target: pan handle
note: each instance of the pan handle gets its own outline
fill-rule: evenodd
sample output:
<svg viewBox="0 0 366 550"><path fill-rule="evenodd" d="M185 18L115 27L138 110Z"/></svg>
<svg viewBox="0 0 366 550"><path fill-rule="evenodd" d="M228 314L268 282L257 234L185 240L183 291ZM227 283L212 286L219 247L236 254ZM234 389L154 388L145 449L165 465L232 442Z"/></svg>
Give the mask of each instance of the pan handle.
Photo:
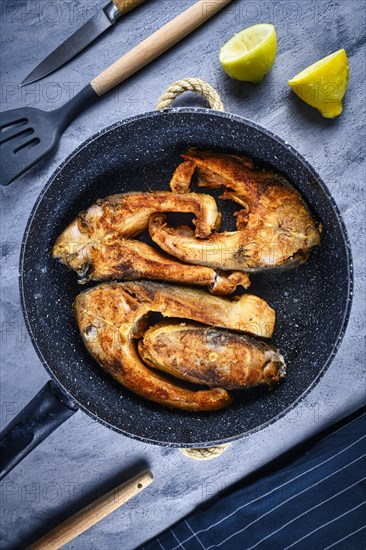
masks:
<svg viewBox="0 0 366 550"><path fill-rule="evenodd" d="M31 401L17 415L0 434L0 480L4 478L20 461L60 425L78 410L77 406L53 381L49 381Z"/></svg>

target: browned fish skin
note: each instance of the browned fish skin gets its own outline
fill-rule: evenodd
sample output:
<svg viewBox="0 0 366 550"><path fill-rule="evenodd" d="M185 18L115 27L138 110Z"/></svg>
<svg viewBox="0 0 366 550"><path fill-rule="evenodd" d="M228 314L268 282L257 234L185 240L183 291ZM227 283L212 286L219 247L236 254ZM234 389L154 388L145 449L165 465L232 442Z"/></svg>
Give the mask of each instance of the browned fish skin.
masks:
<svg viewBox="0 0 366 550"><path fill-rule="evenodd" d="M242 208L237 214L237 231L233 232L214 233L203 241L196 239L192 229L186 226L175 228L167 226L165 216L157 213L150 219L149 228L151 237L162 249L183 261L193 264L199 264L222 270L257 271L284 266L290 267L306 261L310 249L319 244L322 227L313 218L301 196L289 183L286 179L273 171L256 169L250 160L239 156L201 152L191 149L183 157L186 162L195 162L199 178L199 186L227 188L221 198L236 201ZM179 179L178 191L189 192L189 172L184 170L173 176L173 190L177 190L175 179Z"/></svg>
<svg viewBox="0 0 366 550"><path fill-rule="evenodd" d="M212 387L222 387L226 389L241 389L254 387L260 385L274 386L285 376L285 362L278 350L266 343L244 335L220 329L185 323L178 324L165 321L150 327L144 334L138 345L139 354L142 360L151 367L161 370L183 380Z"/></svg>
<svg viewBox="0 0 366 550"><path fill-rule="evenodd" d="M148 227L148 220L151 214L158 212L186 212L196 214L196 235L203 238L209 235L213 229L218 227L221 219L215 200L209 195L190 193L178 196L170 192L161 192L148 193L140 192L114 195L99 200L85 211L79 214L77 218L69 225L57 239L53 249L53 256L72 263L77 260L84 250L102 243L111 236L119 236L125 238L132 238ZM83 255L88 256L88 249Z"/></svg>
<svg viewBox="0 0 366 550"><path fill-rule="evenodd" d="M218 388L196 392L181 388L169 382L161 375L151 370L143 364L137 352L135 339L141 337L146 324L146 315L153 311L159 312L166 317L178 317L190 319L203 323L252 333L268 337L272 335L275 319L274 311L261 299L251 295L244 295L237 299L231 299L215 297L202 290L150 282L103 283L78 295L74 303L74 310L77 323L87 349L103 368L124 386L141 396L166 406L192 411L215 410L227 406L232 401L225 389Z"/></svg>
<svg viewBox="0 0 366 550"><path fill-rule="evenodd" d="M122 280L139 280L144 279L161 280L208 287L213 294L231 294L239 284L246 289L251 285L247 274L237 272L220 274L208 267L185 264L163 253L140 241L115 237L109 237L103 246L91 247L88 260L88 270L84 275L82 281L86 282L91 278L95 281Z"/></svg>
<svg viewBox="0 0 366 550"><path fill-rule="evenodd" d="M171 180L170 183L171 190L175 193L188 193L190 185L191 180L196 169L196 162L188 160L179 165L175 171Z"/></svg>
<svg viewBox="0 0 366 550"><path fill-rule="evenodd" d="M53 249L53 256L78 273L80 284L90 280L99 281L111 280L150 279L204 286L208 286L214 294L225 294L233 292L239 284L245 288L251 284L246 274L221 274L208 267L187 265L176 259L154 249L148 245L130 238L147 228L149 216L152 212L170 211L193 212L197 215L196 228L197 234L206 235L219 224L220 218L214 199L207 195L199 194L175 195L170 192L155 192L114 195L99 201L77 217L63 232L58 238Z"/></svg>

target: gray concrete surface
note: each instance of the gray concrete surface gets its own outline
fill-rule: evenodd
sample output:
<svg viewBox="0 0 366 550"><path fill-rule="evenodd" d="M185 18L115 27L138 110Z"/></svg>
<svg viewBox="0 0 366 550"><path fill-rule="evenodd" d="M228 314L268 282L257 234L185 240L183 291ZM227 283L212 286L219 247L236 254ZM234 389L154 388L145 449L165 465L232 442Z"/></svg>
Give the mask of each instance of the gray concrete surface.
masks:
<svg viewBox="0 0 366 550"><path fill-rule="evenodd" d="M1 242L2 248L1 273L1 426L5 425L42 386L48 378L33 349L23 321L18 291L18 263L21 240L28 216L41 189L60 162L79 144L98 130L118 120L153 109L161 92L176 78L191 76L204 78L219 90L227 110L247 117L277 133L301 152L319 173L330 189L343 215L352 245L355 271L354 300L350 322L343 342L333 363L317 387L292 412L270 427L234 444L219 458L210 462L193 462L176 450L152 446L122 437L80 413L71 418L20 464L1 484L1 548L23 548L86 503L145 466L152 468L156 479L148 490L68 545L70 549L133 549L183 516L196 506L296 443L359 407L364 399L365 269L365 239L364 206L365 167L363 153L365 134L365 53L364 49L365 7L363 0L278 0L258 1L234 0L230 6L183 42L114 91L91 110L82 114L64 134L59 150L54 156L7 188L1 188ZM100 0L37 0L27 1L3 0L1 4L2 48L1 86L2 109L7 110L25 104L51 110L60 105L109 64L193 1L151 0L129 15L74 61L46 79L19 90L18 84L38 62L103 4ZM348 52L351 74L343 115L334 121L326 120L291 94L285 82L310 63L342 47ZM275 67L260 86L254 86L231 81L220 68L218 54L221 45L237 31L257 22L273 22L280 42ZM176 105L202 105L200 99L188 94L177 101Z"/></svg>

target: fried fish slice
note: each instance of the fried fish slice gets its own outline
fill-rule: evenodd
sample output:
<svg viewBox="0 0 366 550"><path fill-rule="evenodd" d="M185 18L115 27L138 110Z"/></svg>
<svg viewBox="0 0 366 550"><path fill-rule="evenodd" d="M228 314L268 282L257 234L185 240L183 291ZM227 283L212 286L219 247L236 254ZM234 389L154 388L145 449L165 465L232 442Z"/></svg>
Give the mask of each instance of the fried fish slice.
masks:
<svg viewBox="0 0 366 550"><path fill-rule="evenodd" d="M161 252L142 242L131 239L124 239L115 236L111 236L105 239L103 246L92 246L88 252L88 261L83 264L83 268L79 270L79 282L86 282L91 279L95 281L122 280L138 280L145 279L162 280L190 285L207 286L213 294L229 294L235 291L238 285L248 289L250 283L248 275L240 272L228 273L216 271L211 268L202 266L185 264Z"/></svg>
<svg viewBox="0 0 366 550"><path fill-rule="evenodd" d="M144 362L151 367L168 373L176 377L193 383L206 385L210 387L222 387L226 389L244 389L262 385L272 386L278 383L285 375L286 371L284 359L277 349L265 342L240 334L221 329L187 323L174 323L167 321L151 326L144 334L138 345L139 355Z"/></svg>
<svg viewBox="0 0 366 550"><path fill-rule="evenodd" d="M80 269L80 265L87 260L91 248L106 245L109 237L133 238L147 228L149 217L156 212L182 212L195 214L196 235L202 238L207 237L213 229L220 225L221 218L215 201L210 195L190 193L179 195L164 191L148 193L139 192L113 195L99 200L85 211L80 213L77 217L61 234L56 241L53 250L53 257L58 258L75 270Z"/></svg>
<svg viewBox="0 0 366 550"><path fill-rule="evenodd" d="M198 172L199 181L198 185L202 187L225 187L226 189L221 198L236 201L242 208L237 214L237 231L232 232L214 233L203 241L196 238L192 230L185 226L174 228L168 226L164 215L155 215L150 219L149 230L151 237L162 249L183 261L193 264L205 265L216 269L254 272L281 267L292 267L307 260L310 251L314 246L319 245L322 226L315 221L301 196L284 177L272 171L256 169L250 160L240 156L209 153L190 149L183 157L185 161L183 165L194 162ZM189 188L189 175L193 172L177 168L178 174L173 176L173 190L187 192ZM179 185L175 184L178 178Z"/></svg>
<svg viewBox="0 0 366 550"><path fill-rule="evenodd" d="M246 294L237 299L220 298L211 295L207 292L190 288L150 282L103 283L78 295L74 303L74 312L81 335L88 350L103 368L107 372L125 387L141 396L166 406L186 410L199 411L220 409L230 404L231 398L227 391L221 388L195 392L172 383L159 374L151 370L141 361L136 348L136 339L142 336L146 323L146 315L151 312L159 312L166 317L181 317L212 325L269 337L274 330L275 313L266 303L258 297Z"/></svg>
<svg viewBox="0 0 366 550"><path fill-rule="evenodd" d="M250 284L248 276L240 273L224 274L207 267L187 265L156 250L145 244L131 238L147 228L149 216L154 212L168 211L191 212L196 215L196 235L206 235L220 223L220 216L213 198L203 194L190 194L177 196L169 192L156 192L154 193L135 193L114 195L99 201L77 217L63 232L58 238L53 249L53 256L77 272L80 284L90 280L99 281L109 280L150 279L206 286L215 294L225 294L233 292L239 284L246 289Z"/></svg>

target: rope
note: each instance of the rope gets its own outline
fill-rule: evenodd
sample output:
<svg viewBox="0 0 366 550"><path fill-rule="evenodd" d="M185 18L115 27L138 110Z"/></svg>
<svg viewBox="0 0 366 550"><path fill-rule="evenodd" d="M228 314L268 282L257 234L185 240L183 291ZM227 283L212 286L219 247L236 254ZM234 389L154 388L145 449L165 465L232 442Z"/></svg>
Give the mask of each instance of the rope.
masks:
<svg viewBox="0 0 366 550"><path fill-rule="evenodd" d="M170 85L158 100L157 110L162 110L170 107L175 98L186 91L195 92L203 96L212 110L223 111L224 107L218 92L208 83L198 78L187 78L185 79L176 81Z"/></svg>
<svg viewBox="0 0 366 550"><path fill-rule="evenodd" d="M230 444L226 444L207 448L196 448L180 449L181 452L188 457L195 460L210 460L215 458L219 456L230 447Z"/></svg>

